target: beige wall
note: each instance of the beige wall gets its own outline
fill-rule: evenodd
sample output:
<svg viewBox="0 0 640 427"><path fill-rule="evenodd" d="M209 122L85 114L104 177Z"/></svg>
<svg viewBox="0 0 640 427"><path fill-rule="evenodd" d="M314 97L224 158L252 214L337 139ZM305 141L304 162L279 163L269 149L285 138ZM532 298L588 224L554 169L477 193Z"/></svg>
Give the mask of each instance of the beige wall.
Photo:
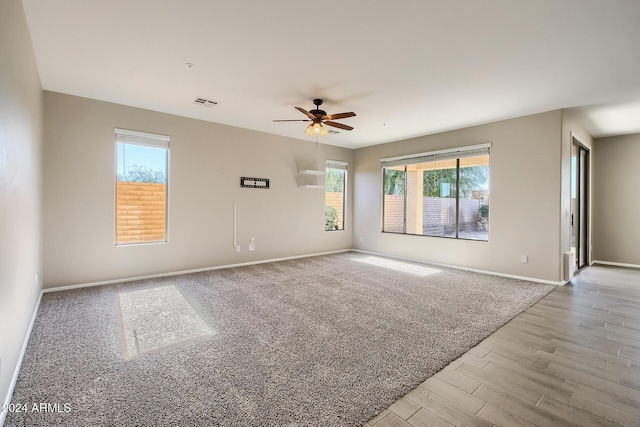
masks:
<svg viewBox="0 0 640 427"><path fill-rule="evenodd" d="M353 162L353 151L342 148L293 139L145 110L45 91L44 204L44 287L54 287L110 280L352 248L351 212L347 216L346 231L324 232L324 191L320 189L298 188L298 184L321 184L316 176L298 175L298 169L325 169L326 159ZM115 160L114 131L116 127L171 136L169 184L168 243L116 247L114 243L115 225ZM240 188L240 176L270 178L269 190ZM235 253L233 246L233 205L237 204L238 242L243 251ZM250 238L255 238L256 251L248 252Z"/></svg>
<svg viewBox="0 0 640 427"><path fill-rule="evenodd" d="M640 267L640 187L640 169L638 165L640 158L640 134L597 139L594 143L595 156L593 162L593 196L592 200L593 224L593 261L627 264Z"/></svg>
<svg viewBox="0 0 640 427"><path fill-rule="evenodd" d="M359 249L383 253L391 255L555 282L561 281L560 231L561 165L561 137L562 113L560 110L386 144L356 149L355 167L354 246ZM381 233L381 158L480 144L491 142L490 213L490 242L470 241L431 237ZM527 255L530 261L525 264L520 262L520 255Z"/></svg>
<svg viewBox="0 0 640 427"><path fill-rule="evenodd" d="M0 397L3 403L8 395L11 382L41 288L41 147L42 91L21 2L17 0L2 0L0 4L0 328ZM0 412L0 425L5 414Z"/></svg>

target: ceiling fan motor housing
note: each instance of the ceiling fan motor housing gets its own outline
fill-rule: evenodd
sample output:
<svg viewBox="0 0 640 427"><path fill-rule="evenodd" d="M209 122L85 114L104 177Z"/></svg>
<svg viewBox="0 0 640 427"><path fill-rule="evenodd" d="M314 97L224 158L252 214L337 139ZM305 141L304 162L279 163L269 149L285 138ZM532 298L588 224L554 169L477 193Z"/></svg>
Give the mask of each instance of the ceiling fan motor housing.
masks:
<svg viewBox="0 0 640 427"><path fill-rule="evenodd" d="M325 111L318 108L315 109L308 111L319 119L327 115ZM323 104L323 100L318 98L317 98L313 100L314 106L318 107Z"/></svg>
<svg viewBox="0 0 640 427"><path fill-rule="evenodd" d="M315 109L308 111L319 119L327 115L325 111L323 110L318 109Z"/></svg>

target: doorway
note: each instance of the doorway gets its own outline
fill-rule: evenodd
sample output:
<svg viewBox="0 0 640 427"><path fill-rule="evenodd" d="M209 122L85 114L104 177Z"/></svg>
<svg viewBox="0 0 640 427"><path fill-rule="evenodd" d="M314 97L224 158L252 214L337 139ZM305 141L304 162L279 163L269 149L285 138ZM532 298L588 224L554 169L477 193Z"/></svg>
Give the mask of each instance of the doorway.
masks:
<svg viewBox="0 0 640 427"><path fill-rule="evenodd" d="M589 265L589 215L589 149L579 142L576 138L572 137L571 158L571 250L574 255L574 268L577 271Z"/></svg>

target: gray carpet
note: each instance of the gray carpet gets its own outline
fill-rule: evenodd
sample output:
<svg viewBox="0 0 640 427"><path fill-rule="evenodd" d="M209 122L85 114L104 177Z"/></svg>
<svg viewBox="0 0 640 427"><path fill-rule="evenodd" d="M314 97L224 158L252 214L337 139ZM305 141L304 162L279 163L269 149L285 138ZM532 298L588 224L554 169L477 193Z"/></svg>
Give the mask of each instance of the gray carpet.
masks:
<svg viewBox="0 0 640 427"><path fill-rule="evenodd" d="M552 286L391 260L357 253L340 254L226 269L204 273L44 294L12 401L27 404L28 411L8 413L6 426L214 426L359 426L549 292ZM125 293L169 287L177 289L155 299L169 306L167 310L149 310L151 321L136 319L129 307L141 307L140 301ZM33 403L50 403L49 411L33 411ZM136 344L130 344L126 335L139 328ZM131 350L147 338L148 345L138 353ZM146 329L151 323L163 332L155 335ZM187 321L195 327L181 327ZM185 309L182 297L191 307Z"/></svg>

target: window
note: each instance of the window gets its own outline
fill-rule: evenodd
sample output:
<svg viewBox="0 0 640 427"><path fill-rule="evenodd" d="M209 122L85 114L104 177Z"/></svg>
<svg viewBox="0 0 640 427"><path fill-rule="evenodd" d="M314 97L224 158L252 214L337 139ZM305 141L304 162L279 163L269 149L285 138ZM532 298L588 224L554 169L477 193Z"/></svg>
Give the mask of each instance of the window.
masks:
<svg viewBox="0 0 640 427"><path fill-rule="evenodd" d="M167 220L169 137L165 136L127 130L115 129L116 151L116 245L158 242L167 242Z"/></svg>
<svg viewBox="0 0 640 427"><path fill-rule="evenodd" d="M325 231L340 230L344 230L345 226L344 218L345 216L345 197L346 181L347 163L338 161L327 161L326 165L325 186Z"/></svg>
<svg viewBox="0 0 640 427"><path fill-rule="evenodd" d="M399 233L479 240L488 240L489 222L489 167L490 163L489 144L386 159L382 159L383 191L383 232Z"/></svg>

